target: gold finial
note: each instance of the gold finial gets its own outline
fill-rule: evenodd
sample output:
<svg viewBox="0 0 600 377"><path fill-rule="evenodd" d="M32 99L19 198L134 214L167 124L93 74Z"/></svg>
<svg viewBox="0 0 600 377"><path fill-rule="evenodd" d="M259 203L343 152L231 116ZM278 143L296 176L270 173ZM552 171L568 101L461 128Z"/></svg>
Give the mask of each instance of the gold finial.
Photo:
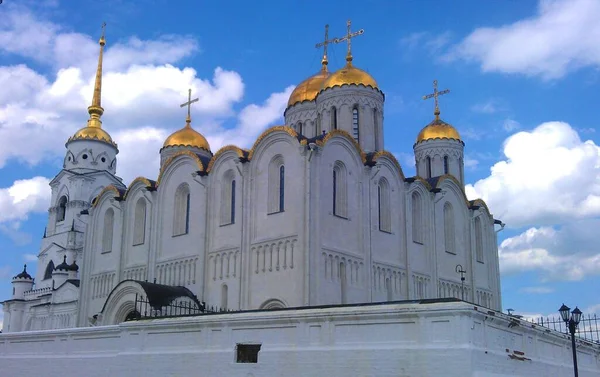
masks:
<svg viewBox="0 0 600 377"><path fill-rule="evenodd" d="M188 101L180 105L181 109L182 108L187 105L187 110L186 125L185 127L191 128L191 114L190 110L191 108L191 104L192 104L199 101L199 98L191 99L191 89L189 89L188 92Z"/></svg>
<svg viewBox="0 0 600 377"><path fill-rule="evenodd" d="M103 22L102 27L102 33L101 37L99 41L100 49L98 64L95 80L94 92L91 106L88 107L88 112L90 116L88 123L88 127L92 127L101 128L101 122L100 118L102 115L104 110L101 105L101 97L102 75L103 51L106 43L105 38L105 27L107 23Z"/></svg>
<svg viewBox="0 0 600 377"><path fill-rule="evenodd" d="M438 97L445 94L449 93L450 91L449 89L438 91L438 81L434 79L433 83L434 89L434 93L423 96L423 99L426 100L432 98L434 98L435 106L434 114L435 116L435 120L439 120L440 111L439 108Z"/></svg>
<svg viewBox="0 0 600 377"><path fill-rule="evenodd" d="M335 39L329 40L328 37L328 33L329 25L325 25L325 36L324 41L316 44L316 48L324 47L324 52L323 57L321 62L322 64L322 70L326 72L327 70L328 60L327 49L328 51L328 46L330 43L334 43Z"/></svg>
<svg viewBox="0 0 600 377"><path fill-rule="evenodd" d="M347 65L351 65L351 63L353 59L351 52L351 39L364 33L364 29L361 29L356 32L352 33L351 30L351 22L349 19L347 22L347 33L344 37L340 38L335 38L333 42L336 43L340 43L344 41L347 41L347 53L346 57Z"/></svg>

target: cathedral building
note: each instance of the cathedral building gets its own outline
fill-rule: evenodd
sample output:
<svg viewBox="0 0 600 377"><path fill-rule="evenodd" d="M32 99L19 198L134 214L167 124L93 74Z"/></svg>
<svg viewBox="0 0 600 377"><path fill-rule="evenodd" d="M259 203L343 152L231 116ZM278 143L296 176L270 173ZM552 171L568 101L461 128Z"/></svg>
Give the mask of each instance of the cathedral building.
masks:
<svg viewBox="0 0 600 377"><path fill-rule="evenodd" d="M25 269L13 278L13 297L4 302L4 332L119 324L137 313L137 297L187 300L199 308L205 304L228 310L267 309L454 297L500 311L501 305L496 231L503 223L494 219L483 200L468 201L464 189L464 143L456 129L441 119L437 96L445 93L434 88L435 118L420 130L415 126L414 152L417 175L407 178L395 156L384 149L384 94L374 78L354 64L350 41L363 32L351 33L349 24L347 36L322 42L325 48L320 70L294 88L284 114L285 124L264 130L249 150L231 144L213 152L206 138L194 129L189 109L195 101L189 94L185 124L164 141L157 178L138 177L126 186L116 174L118 147L101 121L101 99L104 34L100 40L100 54L88 124L67 140L63 168L50 183L52 191L47 228L41 243L35 279ZM345 65L332 73L329 69L326 45L346 41L348 45Z"/></svg>

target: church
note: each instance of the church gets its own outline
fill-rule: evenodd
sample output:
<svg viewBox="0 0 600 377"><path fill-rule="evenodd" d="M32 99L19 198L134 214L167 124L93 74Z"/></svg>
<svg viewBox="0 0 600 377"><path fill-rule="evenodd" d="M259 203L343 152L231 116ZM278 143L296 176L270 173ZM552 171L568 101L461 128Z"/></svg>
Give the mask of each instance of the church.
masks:
<svg viewBox="0 0 600 377"><path fill-rule="evenodd" d="M231 144L213 152L206 138L194 128L189 108L197 101L188 91L187 114L183 127L169 136L160 150L160 169L155 177L138 177L127 185L117 176L118 147L101 120L104 110L101 104L104 33L100 41L99 59L88 123L67 140L63 168L50 183L52 194L46 231L41 242L35 278L25 269L13 278L13 298L4 302L4 332L12 332L119 324L136 312L135 297L148 296L150 291L177 287L174 298L189 299L192 305L209 305L225 310L273 309L453 297L499 311L501 307L498 255L496 234L503 224L494 218L482 200L468 201L464 191L464 143L456 129L441 119L437 98L449 91L439 91L434 81L434 108L433 119L423 128L415 126L414 152L417 176L407 178L395 156L384 149L384 95L375 78L355 65L350 42L364 31L352 32L350 22L345 37L330 39L326 28L320 71L296 85L283 116L286 124L266 129L248 150ZM327 51L329 43L347 43L345 66L330 72Z"/></svg>
<svg viewBox="0 0 600 377"><path fill-rule="evenodd" d="M47 227L41 242L35 277L25 268L12 279L12 297L3 302L4 328L0 338L0 364L5 375L16 375L26 369L30 375L103 377L107 375L163 377L192 375L257 376L483 376L496 377L568 375L573 370L571 340L563 333L501 312L497 234L505 225L493 217L483 200L467 200L464 190L464 144L456 128L440 119L439 97L449 92L435 87L424 99L433 99L433 119L423 127L415 125L414 153L417 176L406 177L397 159L384 148L384 94L374 77L355 65L350 42L364 31L352 32L349 20L345 36L329 39L327 26L320 69L295 87L283 116L285 123L265 130L248 150L231 144L213 152L206 138L194 128L190 109L199 100L188 90L186 123L163 142L156 178L138 177L127 185L117 176L118 146L102 123L102 69L105 40L103 31L88 123L67 140L63 168L50 183L52 192ZM597 376L600 372L598 343L576 338L580 376ZM346 64L330 72L327 52L328 44L347 43Z"/></svg>

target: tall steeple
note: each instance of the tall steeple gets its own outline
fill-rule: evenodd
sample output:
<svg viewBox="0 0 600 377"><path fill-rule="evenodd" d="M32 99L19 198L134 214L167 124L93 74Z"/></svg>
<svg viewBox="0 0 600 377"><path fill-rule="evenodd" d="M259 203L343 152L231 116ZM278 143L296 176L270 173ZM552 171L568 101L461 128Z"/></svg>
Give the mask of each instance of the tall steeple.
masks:
<svg viewBox="0 0 600 377"><path fill-rule="evenodd" d="M100 49L96 74L95 79L93 96L91 105L88 108L88 112L90 116L85 127L77 131L68 141L78 140L82 139L87 140L97 140L106 142L116 147L116 145L108 133L101 128L102 124L101 117L103 114L104 110L101 105L102 79L102 71L104 47L106 43L105 36L105 29L106 23L102 23L102 34L99 41Z"/></svg>
<svg viewBox="0 0 600 377"><path fill-rule="evenodd" d="M101 127L101 122L100 118L103 114L104 110L101 105L101 98L102 76L103 53L104 47L106 43L105 36L105 29L106 23L103 23L102 28L102 33L101 37L99 41L100 49L97 68L92 102L91 106L88 107L88 113L90 114L90 118L88 121L88 127Z"/></svg>

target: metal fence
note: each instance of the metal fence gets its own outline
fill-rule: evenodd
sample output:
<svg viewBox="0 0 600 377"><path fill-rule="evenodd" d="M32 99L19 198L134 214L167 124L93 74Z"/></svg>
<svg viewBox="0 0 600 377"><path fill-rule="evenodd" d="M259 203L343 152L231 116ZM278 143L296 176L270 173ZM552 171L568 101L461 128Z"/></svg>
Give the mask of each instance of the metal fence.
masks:
<svg viewBox="0 0 600 377"><path fill-rule="evenodd" d="M576 337L582 339L600 344L600 318L595 314L587 315L583 314L576 331ZM536 319L532 319L529 321L540 326L558 331L564 333L568 333L568 327L561 317L541 317Z"/></svg>
<svg viewBox="0 0 600 377"><path fill-rule="evenodd" d="M136 294L135 303L135 309L128 314L126 321L145 319L177 317L192 316L213 313L219 313L230 312L231 310L224 309L213 306L209 307L203 302L199 306L196 301L189 299L185 299L175 300L166 305L158 307L156 305L152 305L148 298L141 295Z"/></svg>

